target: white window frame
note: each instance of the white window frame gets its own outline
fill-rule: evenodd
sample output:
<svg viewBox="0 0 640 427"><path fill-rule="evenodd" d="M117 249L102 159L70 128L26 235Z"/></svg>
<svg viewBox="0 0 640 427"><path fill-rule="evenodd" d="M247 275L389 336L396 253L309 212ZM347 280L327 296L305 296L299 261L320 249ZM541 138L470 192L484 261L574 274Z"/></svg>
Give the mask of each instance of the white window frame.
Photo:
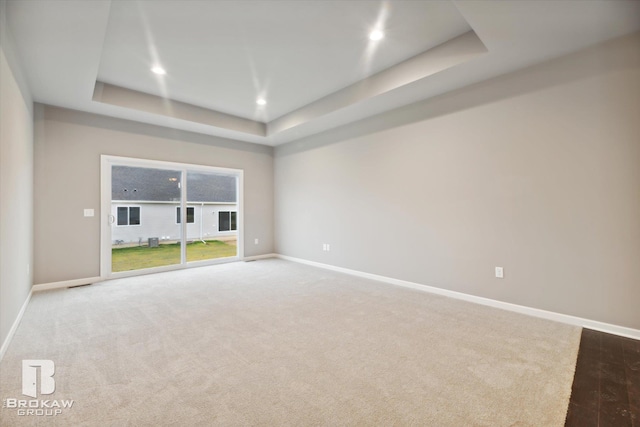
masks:
<svg viewBox="0 0 640 427"><path fill-rule="evenodd" d="M187 214L186 219L187 224L194 224L195 222L195 207L193 206L187 206L186 209ZM181 215L181 206L176 206L176 222L174 223L178 224L181 222L179 221L178 220L178 212L180 212L180 217ZM189 209L192 209L193 211L193 221L189 222L188 221L188 215Z"/></svg>
<svg viewBox="0 0 640 427"><path fill-rule="evenodd" d="M237 211L231 210L220 210L218 211L217 212L218 232L219 233L233 233L237 232L238 225L237 221L238 217ZM236 229L231 229L231 215L229 215L229 221L230 229L228 230L221 230L220 227L220 214L226 212L230 214L232 213L236 213Z"/></svg>
<svg viewBox="0 0 640 427"><path fill-rule="evenodd" d="M142 211L141 206L128 205L126 206L116 206L115 225L118 227L130 227L141 226L142 222ZM127 208L127 224L119 224L118 221L118 215L119 217L118 210L121 208ZM139 211L139 224L131 224L131 208L137 208Z"/></svg>
<svg viewBox="0 0 640 427"><path fill-rule="evenodd" d="M152 160L106 155L101 155L101 206L100 215L101 225L100 276L103 280L114 278L132 276L167 271L238 261L244 259L244 199L243 195L244 183L244 170L194 164ZM236 203L237 247L237 255L233 257L200 261L186 262L186 253L187 222L182 222L182 234L184 242L181 252L181 264L139 270L113 273L111 271L111 230L114 220L111 209L112 204L111 181L111 168L115 165L122 166L143 167L161 169L180 170L182 174L181 182L186 182L187 171L223 174L231 175L236 177L236 191L237 199ZM180 205L185 213L187 208L186 191L182 191Z"/></svg>

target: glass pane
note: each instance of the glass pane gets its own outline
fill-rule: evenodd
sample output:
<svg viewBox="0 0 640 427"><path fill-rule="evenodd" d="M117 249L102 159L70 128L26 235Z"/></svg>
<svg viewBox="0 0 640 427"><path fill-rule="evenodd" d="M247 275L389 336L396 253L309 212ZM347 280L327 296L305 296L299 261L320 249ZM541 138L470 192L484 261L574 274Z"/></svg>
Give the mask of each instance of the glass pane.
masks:
<svg viewBox="0 0 640 427"><path fill-rule="evenodd" d="M118 207L117 210L117 225L121 226L124 225L128 225L128 207Z"/></svg>
<svg viewBox="0 0 640 427"><path fill-rule="evenodd" d="M237 229L236 212L230 212L230 216L231 218L230 223L231 221L231 225L230 229L235 231Z"/></svg>
<svg viewBox="0 0 640 427"><path fill-rule="evenodd" d="M221 174L192 171L187 171L187 222L187 262L237 256L237 232L229 232L230 228L229 210L237 210L237 177ZM226 211L226 217L219 214Z"/></svg>
<svg viewBox="0 0 640 427"><path fill-rule="evenodd" d="M229 231L230 227L229 214L230 213L226 211L224 212L219 212L219 231Z"/></svg>
<svg viewBox="0 0 640 427"><path fill-rule="evenodd" d="M129 225L140 225L140 208L138 207L130 207L129 210Z"/></svg>
<svg viewBox="0 0 640 427"><path fill-rule="evenodd" d="M112 272L136 270L177 264L181 264L181 225L175 221L176 207L180 205L181 197L181 171L123 166L112 166L112 214L117 215L118 226L111 227L112 239Z"/></svg>

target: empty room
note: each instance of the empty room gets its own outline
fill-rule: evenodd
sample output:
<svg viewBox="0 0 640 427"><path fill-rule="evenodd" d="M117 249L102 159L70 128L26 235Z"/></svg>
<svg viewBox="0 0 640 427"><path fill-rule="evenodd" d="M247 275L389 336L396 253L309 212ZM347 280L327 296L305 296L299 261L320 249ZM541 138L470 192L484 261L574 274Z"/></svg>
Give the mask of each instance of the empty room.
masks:
<svg viewBox="0 0 640 427"><path fill-rule="evenodd" d="M640 427L640 2L632 0L431 0L427 1L309 0L0 0L0 426L117 426L595 426Z"/></svg>

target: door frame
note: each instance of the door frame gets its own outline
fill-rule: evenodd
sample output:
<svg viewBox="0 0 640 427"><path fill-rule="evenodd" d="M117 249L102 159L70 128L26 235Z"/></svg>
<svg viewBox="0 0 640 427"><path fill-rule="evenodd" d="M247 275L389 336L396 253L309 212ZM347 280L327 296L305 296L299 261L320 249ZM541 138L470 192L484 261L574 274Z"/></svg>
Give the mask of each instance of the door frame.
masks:
<svg viewBox="0 0 640 427"><path fill-rule="evenodd" d="M202 165L107 155L101 155L101 186L100 195L101 199L100 218L101 227L100 234L100 276L103 280L169 271L208 265L238 261L244 259L244 213L243 190L243 170ZM209 260L186 262L186 251L187 225L186 221L182 221L181 252L181 263L167 266L112 273L111 268L111 256L112 250L110 218L111 214L112 178L111 173L113 165L176 170L181 171L182 177L181 182L186 183L186 171L218 173L237 176L237 256ZM181 191L181 211L186 212L187 201L186 191Z"/></svg>

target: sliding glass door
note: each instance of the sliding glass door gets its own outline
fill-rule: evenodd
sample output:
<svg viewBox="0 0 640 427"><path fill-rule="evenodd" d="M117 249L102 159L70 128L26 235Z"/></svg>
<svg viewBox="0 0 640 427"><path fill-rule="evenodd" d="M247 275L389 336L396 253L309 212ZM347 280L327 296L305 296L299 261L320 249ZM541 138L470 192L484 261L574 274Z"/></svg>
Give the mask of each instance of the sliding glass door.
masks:
<svg viewBox="0 0 640 427"><path fill-rule="evenodd" d="M178 170L113 165L111 171L111 233L112 249L111 272L120 272L181 264L182 226L176 220L174 212L180 209L182 188L182 172Z"/></svg>
<svg viewBox="0 0 640 427"><path fill-rule="evenodd" d="M242 171L191 165L107 156L102 157L102 213L107 218L103 220L101 275L106 277L168 270L193 265L238 259L240 255L239 237L241 208L240 203Z"/></svg>
<svg viewBox="0 0 640 427"><path fill-rule="evenodd" d="M187 203L186 208L187 236L186 257L188 262L205 260L235 256L237 252L237 224L230 225L220 221L220 216L232 214L237 216L237 177L218 173L195 171L187 170Z"/></svg>

